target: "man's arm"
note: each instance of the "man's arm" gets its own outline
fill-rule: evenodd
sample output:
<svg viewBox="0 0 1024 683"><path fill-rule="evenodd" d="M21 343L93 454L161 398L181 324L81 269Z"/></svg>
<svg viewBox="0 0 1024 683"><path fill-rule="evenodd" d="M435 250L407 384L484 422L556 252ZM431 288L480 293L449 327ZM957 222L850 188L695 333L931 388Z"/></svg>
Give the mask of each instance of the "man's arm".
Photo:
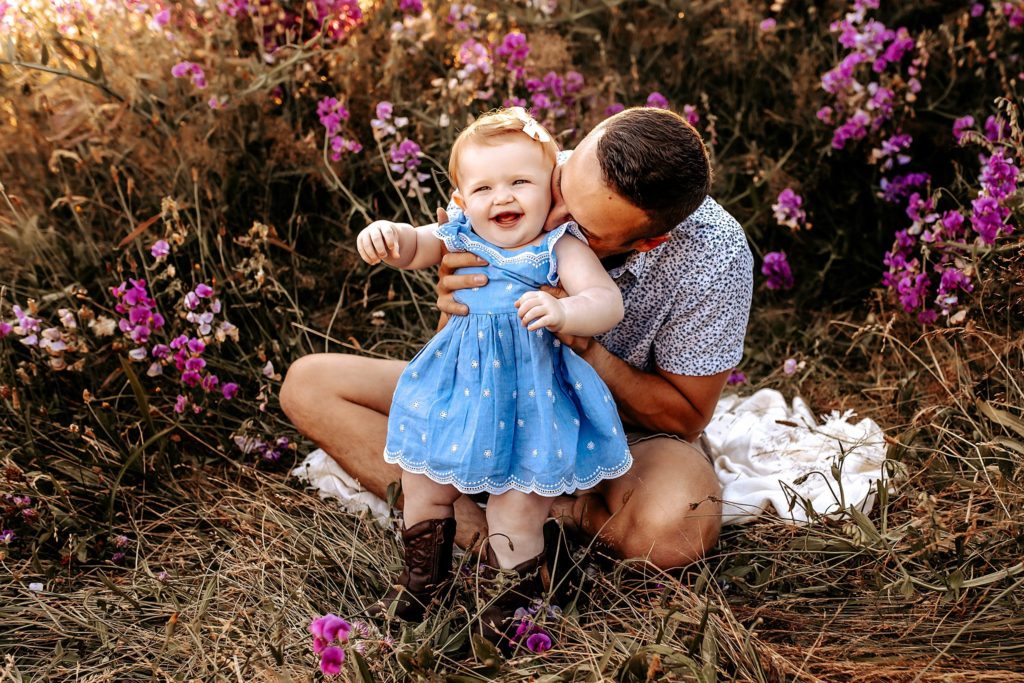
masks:
<svg viewBox="0 0 1024 683"><path fill-rule="evenodd" d="M568 341L574 350L592 365L611 390L625 425L649 431L674 434L691 441L697 438L710 421L729 374L728 370L711 376L691 376L672 374L659 369L654 373L638 370L609 351L599 343L591 339L574 338Z"/></svg>

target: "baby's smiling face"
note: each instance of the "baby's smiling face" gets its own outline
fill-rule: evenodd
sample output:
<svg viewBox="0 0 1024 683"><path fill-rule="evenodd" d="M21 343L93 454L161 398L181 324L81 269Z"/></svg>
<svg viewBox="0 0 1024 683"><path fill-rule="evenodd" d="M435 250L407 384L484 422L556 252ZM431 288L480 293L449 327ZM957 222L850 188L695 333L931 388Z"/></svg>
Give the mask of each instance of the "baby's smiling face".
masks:
<svg viewBox="0 0 1024 683"><path fill-rule="evenodd" d="M458 166L459 187L455 193L455 200L464 210L477 234L497 246L512 249L527 245L540 235L551 206L551 177L553 165L541 146L524 134L513 134L494 139L493 143L472 141L461 150Z"/></svg>

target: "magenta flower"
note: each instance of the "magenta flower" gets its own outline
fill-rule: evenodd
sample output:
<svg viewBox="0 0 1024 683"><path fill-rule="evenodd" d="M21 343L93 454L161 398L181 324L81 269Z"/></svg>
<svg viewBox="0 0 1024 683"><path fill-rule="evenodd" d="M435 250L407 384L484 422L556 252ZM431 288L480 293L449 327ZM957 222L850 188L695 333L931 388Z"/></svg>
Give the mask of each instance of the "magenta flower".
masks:
<svg viewBox="0 0 1024 683"><path fill-rule="evenodd" d="M14 541L16 537L15 533L9 529L4 529L0 535L0 543L7 545Z"/></svg>
<svg viewBox="0 0 1024 683"><path fill-rule="evenodd" d="M352 628L349 622L342 618L332 614L328 614L323 617L322 631L323 637L330 641L337 639L343 643L347 641L351 632Z"/></svg>
<svg viewBox="0 0 1024 683"><path fill-rule="evenodd" d="M794 278L784 250L765 254L761 270L761 273L766 276L766 287L773 290L777 290L781 289L786 290L791 289L794 285Z"/></svg>
<svg viewBox="0 0 1024 683"><path fill-rule="evenodd" d="M159 240L151 246L151 256L158 261L162 260L168 256L170 252L170 244L165 240Z"/></svg>
<svg viewBox="0 0 1024 683"><path fill-rule="evenodd" d="M111 557L111 562L116 564L120 564L125 558L125 552L115 552Z"/></svg>
<svg viewBox="0 0 1024 683"><path fill-rule="evenodd" d="M321 661L320 665L322 672L326 675L336 675L340 673L345 657L344 650L336 646L331 646L324 649L321 655Z"/></svg>
<svg viewBox="0 0 1024 683"><path fill-rule="evenodd" d="M183 395L178 395L173 409L175 413L183 414L187 405L187 398Z"/></svg>
<svg viewBox="0 0 1024 683"><path fill-rule="evenodd" d="M0 320L0 338L4 338L12 331L13 327L11 324Z"/></svg>
<svg viewBox="0 0 1024 683"><path fill-rule="evenodd" d="M539 654L551 649L552 645L550 637L545 633L541 631L528 636L526 644L529 650L534 653Z"/></svg>
<svg viewBox="0 0 1024 683"><path fill-rule="evenodd" d="M779 225L788 227L792 230L797 230L801 228L806 220L806 214L802 207L803 199L790 188L786 188L778 195L776 203L772 205L775 218Z"/></svg>
<svg viewBox="0 0 1024 683"><path fill-rule="evenodd" d="M1007 122L1001 118L991 115L985 120L984 129L985 135L987 139L993 142L997 142L1007 136L1009 128Z"/></svg>
<svg viewBox="0 0 1024 683"><path fill-rule="evenodd" d="M975 3L971 5L970 12L970 16L975 19L985 13L985 6L981 3Z"/></svg>
<svg viewBox="0 0 1024 683"><path fill-rule="evenodd" d="M659 92L655 91L650 93L646 101L646 107L668 109L669 107L669 103L666 97Z"/></svg>
<svg viewBox="0 0 1024 683"><path fill-rule="evenodd" d="M798 362L793 358L789 358L784 361L783 367L783 372L787 375L792 375L797 371L798 367Z"/></svg>
<svg viewBox="0 0 1024 683"><path fill-rule="evenodd" d="M952 127L953 135L957 142L957 143L961 143L964 134L966 130L974 126L975 122L973 116L968 115L966 116L960 117L955 120Z"/></svg>
<svg viewBox="0 0 1024 683"><path fill-rule="evenodd" d="M700 116L695 105L687 104L683 106L682 115L685 120L691 125L695 127L700 123Z"/></svg>
<svg viewBox="0 0 1024 683"><path fill-rule="evenodd" d="M399 10L405 14L417 16L423 13L423 5L422 0L400 0L399 6Z"/></svg>
<svg viewBox="0 0 1024 683"><path fill-rule="evenodd" d="M172 66L171 73L174 78L181 78L190 77L194 86L199 89L204 89L207 85L205 73L201 66L191 61L184 61Z"/></svg>
<svg viewBox="0 0 1024 683"><path fill-rule="evenodd" d="M760 22L759 27L761 31L766 32L772 31L777 27L777 23L776 19L770 17L765 19Z"/></svg>
<svg viewBox="0 0 1024 683"><path fill-rule="evenodd" d="M747 382L747 376L741 371L737 369L733 369L730 373L727 379L727 384L732 385L736 385L743 384Z"/></svg>
<svg viewBox="0 0 1024 683"><path fill-rule="evenodd" d="M169 22L171 13L169 8L165 8L154 15L152 19L152 24L156 27L164 27Z"/></svg>
<svg viewBox="0 0 1024 683"><path fill-rule="evenodd" d="M604 111L604 116L611 116L625 110L625 106L621 103L617 102L613 102L607 106Z"/></svg>
<svg viewBox="0 0 1024 683"><path fill-rule="evenodd" d="M322 654L324 650L328 647L328 641L320 637L314 636L313 643L313 649L314 653L318 654Z"/></svg>
<svg viewBox="0 0 1024 683"><path fill-rule="evenodd" d="M239 385L235 383L231 382L227 382L221 386L221 391L223 395L226 400L230 400L234 398L237 394L239 390Z"/></svg>

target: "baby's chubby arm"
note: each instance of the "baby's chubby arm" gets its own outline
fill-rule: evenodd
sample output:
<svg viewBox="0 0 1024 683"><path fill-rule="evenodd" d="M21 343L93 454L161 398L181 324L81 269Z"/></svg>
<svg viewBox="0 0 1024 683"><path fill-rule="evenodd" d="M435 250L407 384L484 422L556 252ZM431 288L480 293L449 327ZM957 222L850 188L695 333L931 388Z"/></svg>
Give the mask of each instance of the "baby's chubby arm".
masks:
<svg viewBox="0 0 1024 683"><path fill-rule="evenodd" d="M620 291L592 250L579 240L567 235L559 240L555 246L560 284L569 296L559 299L543 291L526 292L516 303L520 319L531 330L546 328L553 332L588 337L608 331L623 319L624 307Z"/></svg>
<svg viewBox="0 0 1024 683"><path fill-rule="evenodd" d="M442 254L442 243L433 233L437 224L415 227L411 225L382 220L373 222L358 234L356 244L360 257L367 263L372 265L383 262L398 268L411 270L424 268L435 265L440 262Z"/></svg>

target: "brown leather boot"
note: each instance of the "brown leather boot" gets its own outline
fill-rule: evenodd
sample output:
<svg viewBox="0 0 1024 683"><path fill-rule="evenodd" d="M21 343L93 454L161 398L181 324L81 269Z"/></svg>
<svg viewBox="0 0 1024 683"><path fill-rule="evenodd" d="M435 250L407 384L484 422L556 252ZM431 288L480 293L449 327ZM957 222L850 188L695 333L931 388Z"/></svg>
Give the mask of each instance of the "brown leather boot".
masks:
<svg viewBox="0 0 1024 683"><path fill-rule="evenodd" d="M478 601L482 608L479 616L481 631L484 637L493 642L507 654L516 648L514 641L519 624L515 612L520 608L529 609L535 601L542 600L550 585L550 580L544 550L538 555L510 569L501 569L493 551L488 543L484 551L477 578Z"/></svg>
<svg viewBox="0 0 1024 683"><path fill-rule="evenodd" d="M371 616L386 616L395 603L394 615L405 621L422 621L429 604L450 586L453 574L452 557L456 526L455 518L425 520L401 532L405 555L405 567L394 585L377 605L368 610Z"/></svg>

